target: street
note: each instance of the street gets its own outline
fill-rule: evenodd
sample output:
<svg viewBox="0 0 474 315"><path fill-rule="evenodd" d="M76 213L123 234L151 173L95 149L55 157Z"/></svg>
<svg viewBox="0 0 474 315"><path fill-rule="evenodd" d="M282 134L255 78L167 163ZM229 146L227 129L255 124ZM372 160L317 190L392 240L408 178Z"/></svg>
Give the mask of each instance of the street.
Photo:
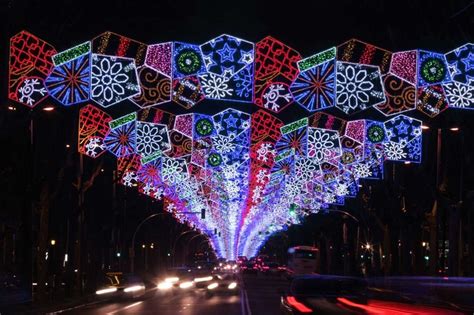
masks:
<svg viewBox="0 0 474 315"><path fill-rule="evenodd" d="M210 315L248 315L253 314L266 315L279 314L279 308L280 292L286 288L287 282L278 278L267 278L263 281L255 275L244 276L244 286L238 295L221 295L217 294L210 297L206 297L205 292L199 290L195 292L185 291L176 295L168 296L160 295L157 291L148 295L150 296L141 300L119 301L105 301L69 310L59 310L51 314L82 314L86 315L105 314L115 314L119 315L126 314L149 314L172 315L176 314L191 315L199 315L203 314Z"/></svg>

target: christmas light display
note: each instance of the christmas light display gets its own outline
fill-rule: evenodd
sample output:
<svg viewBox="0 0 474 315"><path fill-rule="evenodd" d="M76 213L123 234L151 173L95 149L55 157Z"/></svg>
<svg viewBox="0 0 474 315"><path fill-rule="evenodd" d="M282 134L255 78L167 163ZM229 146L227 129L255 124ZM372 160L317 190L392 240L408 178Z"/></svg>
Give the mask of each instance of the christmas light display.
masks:
<svg viewBox="0 0 474 315"><path fill-rule="evenodd" d="M86 54L75 59L72 59L54 67L53 70L46 79L45 84L50 95L62 104L66 106L84 102L89 100L91 72L90 63L90 55Z"/></svg>
<svg viewBox="0 0 474 315"><path fill-rule="evenodd" d="M346 198L357 197L359 187L367 179L383 179L385 161L421 163L422 159L422 121L408 116L417 109L431 119L449 108L474 109L472 65L474 61L473 44L467 44L443 54L422 50L391 52L357 40L352 40L304 58L294 49L269 36L255 43L224 34L200 45L177 42L159 43L148 45L111 32L106 32L91 40L57 53L53 47L28 32L21 32L11 38L8 98L32 108L47 98L66 106L80 106L78 152L95 159L107 151L117 157L117 181L152 198L163 200L164 208L178 220L207 234L217 255L233 260L239 255L254 256L270 234L301 222L305 215L327 210L331 205L344 205ZM212 114L186 112L206 99L247 103ZM311 114L303 117L276 117L289 106L297 106ZM353 119L346 117L364 111L380 112L387 117L381 121L360 117ZM106 111L120 109L124 103L136 105L137 111L118 117ZM158 108L169 103L183 107L175 114ZM336 106L341 117L323 112ZM203 208L207 212L204 219L200 215Z"/></svg>
<svg viewBox="0 0 474 315"><path fill-rule="evenodd" d="M100 105L104 107L108 107L130 97L136 96L141 92L138 83L138 78L135 65L135 60L127 58L92 54L91 89L91 98Z"/></svg>
<svg viewBox="0 0 474 315"><path fill-rule="evenodd" d="M451 76L452 80L460 83L469 85L472 87L474 84L474 68L473 64L474 52L474 43L469 43L457 48L452 51L445 54L446 59L448 64L448 70Z"/></svg>
<svg viewBox="0 0 474 315"><path fill-rule="evenodd" d="M33 107L42 102L48 95L44 81L51 71L54 65L51 57L56 54L56 51L51 45L26 31L22 31L10 39L9 81L8 90L9 99L16 101L29 107Z"/></svg>

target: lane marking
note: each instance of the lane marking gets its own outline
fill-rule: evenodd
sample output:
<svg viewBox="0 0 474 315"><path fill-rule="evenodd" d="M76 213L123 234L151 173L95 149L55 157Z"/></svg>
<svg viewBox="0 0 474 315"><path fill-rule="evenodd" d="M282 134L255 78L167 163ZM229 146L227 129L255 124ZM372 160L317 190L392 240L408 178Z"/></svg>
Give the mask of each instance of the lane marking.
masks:
<svg viewBox="0 0 474 315"><path fill-rule="evenodd" d="M248 315L252 315L252 314L249 304L248 295L246 290L244 290L245 300L246 307L247 313Z"/></svg>
<svg viewBox="0 0 474 315"><path fill-rule="evenodd" d="M69 311L84 307L90 306L98 303L102 301L93 301L88 303L82 304L72 307L64 309L51 312L47 312L46 315L53 315L58 314Z"/></svg>
<svg viewBox="0 0 474 315"><path fill-rule="evenodd" d="M143 303L143 301L139 301L139 302L134 303L119 309L111 312L105 313L108 315L112 315L127 309L134 307Z"/></svg>
<svg viewBox="0 0 474 315"><path fill-rule="evenodd" d="M241 310L241 315L246 315L246 311L244 299L244 291L245 290L241 289L240 294Z"/></svg>

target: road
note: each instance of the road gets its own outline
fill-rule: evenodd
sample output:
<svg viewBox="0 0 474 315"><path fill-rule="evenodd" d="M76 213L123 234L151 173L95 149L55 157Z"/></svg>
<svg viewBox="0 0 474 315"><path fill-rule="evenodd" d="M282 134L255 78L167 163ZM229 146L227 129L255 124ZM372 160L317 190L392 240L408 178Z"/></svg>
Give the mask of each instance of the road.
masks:
<svg viewBox="0 0 474 315"><path fill-rule="evenodd" d="M203 291L197 292L185 292L174 295L163 296L156 292L156 294L152 293L148 298L138 301L110 302L106 301L56 313L71 315L75 314L88 315L121 315L144 314L175 315L179 314L184 315L270 315L279 314L279 306L280 292L285 289L287 282L276 278L265 277L265 281L262 281L255 275L244 276L242 287L239 294L233 295L215 295L207 298Z"/></svg>

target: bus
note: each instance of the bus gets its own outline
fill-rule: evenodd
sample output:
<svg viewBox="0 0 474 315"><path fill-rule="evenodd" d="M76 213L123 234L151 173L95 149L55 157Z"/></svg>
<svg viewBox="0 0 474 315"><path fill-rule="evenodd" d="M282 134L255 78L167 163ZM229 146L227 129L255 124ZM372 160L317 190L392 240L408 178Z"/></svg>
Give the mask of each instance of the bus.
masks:
<svg viewBox="0 0 474 315"><path fill-rule="evenodd" d="M287 275L291 277L299 275L315 274L317 270L318 266L318 262L319 252L318 248L310 246L296 246L288 249Z"/></svg>

